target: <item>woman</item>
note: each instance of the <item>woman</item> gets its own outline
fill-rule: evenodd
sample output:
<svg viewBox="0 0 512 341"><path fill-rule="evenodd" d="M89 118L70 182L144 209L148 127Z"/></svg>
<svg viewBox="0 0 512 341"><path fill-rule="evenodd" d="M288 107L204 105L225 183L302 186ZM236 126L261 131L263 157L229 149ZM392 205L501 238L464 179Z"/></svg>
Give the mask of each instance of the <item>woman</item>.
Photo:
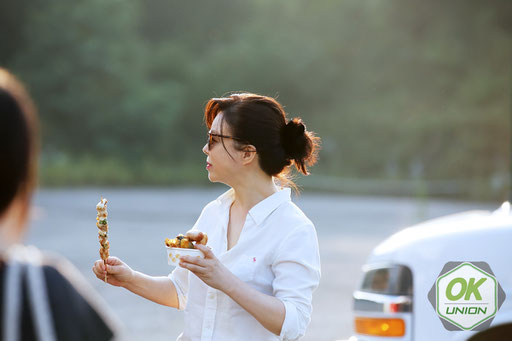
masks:
<svg viewBox="0 0 512 341"><path fill-rule="evenodd" d="M28 96L20 83L4 69L0 68L0 256L0 337L4 340L111 340L114 336L115 325L111 317L106 315L105 308L91 290L81 275L70 263L59 257L43 254L33 247L25 247L19 243L26 229L29 216L30 202L35 185L38 149L37 119L34 108Z"/></svg>
<svg viewBox="0 0 512 341"><path fill-rule="evenodd" d="M210 181L224 183L232 188L206 206L189 234L199 230L209 235L208 247L196 245L206 256L202 259L182 256L179 266L167 277L151 277L131 269L119 259L111 256L108 260L107 271L110 284L122 286L137 294L159 303L185 311L184 331L177 340L296 340L303 336L310 320L312 295L320 280L320 264L317 238L314 225L290 199L291 190L286 185L296 188L287 175L292 164L301 172L308 175L307 167L315 163L319 139L307 130L300 119L287 120L282 106L273 98L247 93L209 100L205 110L205 120L209 129L208 142L202 150L207 156L207 170ZM104 279L104 264L98 260L92 269L99 279Z"/></svg>

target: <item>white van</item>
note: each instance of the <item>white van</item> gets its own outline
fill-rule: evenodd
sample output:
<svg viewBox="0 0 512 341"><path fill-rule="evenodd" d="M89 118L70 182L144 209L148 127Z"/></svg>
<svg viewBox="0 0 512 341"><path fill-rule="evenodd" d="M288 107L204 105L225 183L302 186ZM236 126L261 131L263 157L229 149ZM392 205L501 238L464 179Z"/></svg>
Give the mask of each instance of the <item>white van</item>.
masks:
<svg viewBox="0 0 512 341"><path fill-rule="evenodd" d="M363 268L363 273L358 290L354 292L354 326L355 334L348 341L395 340L433 341L442 340L460 341L465 340L477 341L484 340L512 340L512 216L509 203L505 202L496 212L482 211L472 211L448 216L432 220L404 229L385 240L374 249ZM487 319L469 325L457 324L456 318L476 318L473 316L462 316L463 305L458 309L459 315L445 315L439 307L444 301L439 299L448 288L439 289L445 279L455 271L462 271L460 266L481 270L475 265L486 264L490 267L479 272L488 275L490 284L495 283L497 290L488 296L494 299L495 305L491 305ZM467 283L458 276L455 280L460 283L451 285L450 290L463 294ZM477 302L468 290L469 302ZM454 306L448 306L447 313L453 313ZM469 303L445 303L449 304L471 304ZM454 265L460 264L454 271Z"/></svg>

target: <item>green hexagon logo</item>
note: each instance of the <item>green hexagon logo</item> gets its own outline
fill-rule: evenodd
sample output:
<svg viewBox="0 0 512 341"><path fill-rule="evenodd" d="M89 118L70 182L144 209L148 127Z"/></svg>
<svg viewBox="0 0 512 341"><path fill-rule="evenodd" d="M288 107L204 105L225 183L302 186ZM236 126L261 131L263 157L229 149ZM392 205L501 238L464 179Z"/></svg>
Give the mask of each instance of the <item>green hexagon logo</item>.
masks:
<svg viewBox="0 0 512 341"><path fill-rule="evenodd" d="M486 262L447 262L429 292L428 298L434 308L445 328L452 331L463 330L483 330L489 327L494 317L505 300L505 294L490 267Z"/></svg>

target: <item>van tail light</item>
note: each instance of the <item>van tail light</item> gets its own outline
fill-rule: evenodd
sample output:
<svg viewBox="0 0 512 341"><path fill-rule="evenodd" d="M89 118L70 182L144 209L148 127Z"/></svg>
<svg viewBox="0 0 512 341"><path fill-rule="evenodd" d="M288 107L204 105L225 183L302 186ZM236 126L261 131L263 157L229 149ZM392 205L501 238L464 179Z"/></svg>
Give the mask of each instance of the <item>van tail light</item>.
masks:
<svg viewBox="0 0 512 341"><path fill-rule="evenodd" d="M356 333L374 336L395 337L405 336L405 324L404 320L397 318L377 318L359 317L355 317L355 329Z"/></svg>
<svg viewBox="0 0 512 341"><path fill-rule="evenodd" d="M401 305L397 303L390 303L389 306L389 310L391 313L395 313L400 312L400 307Z"/></svg>

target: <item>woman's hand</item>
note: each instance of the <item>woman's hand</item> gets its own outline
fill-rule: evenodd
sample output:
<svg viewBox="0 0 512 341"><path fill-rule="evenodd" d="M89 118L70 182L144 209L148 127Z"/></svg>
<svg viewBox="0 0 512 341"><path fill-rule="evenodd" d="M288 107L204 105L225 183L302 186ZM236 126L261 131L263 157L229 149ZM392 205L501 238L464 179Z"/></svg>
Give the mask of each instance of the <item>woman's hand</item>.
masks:
<svg viewBox="0 0 512 341"><path fill-rule="evenodd" d="M188 256L181 256L179 265L182 267L191 271L209 286L222 291L258 320L265 328L276 335L280 335L286 313L286 309L283 302L279 299L273 296L262 293L237 277L219 261L208 247L196 244L196 248L200 250L205 255L204 259L198 257Z"/></svg>
<svg viewBox="0 0 512 341"><path fill-rule="evenodd" d="M233 282L234 275L219 261L208 247L196 243L196 248L200 250L205 255L205 259L191 256L181 256L179 265L184 268L189 270L201 279L206 284L211 287L225 292L229 289L229 285Z"/></svg>
<svg viewBox="0 0 512 341"><path fill-rule="evenodd" d="M190 230L186 233L186 237L191 241L197 242L196 243L196 245L200 244L202 245L206 245L208 240L208 238L207 234L197 230Z"/></svg>
<svg viewBox="0 0 512 341"><path fill-rule="evenodd" d="M129 283L133 279L134 275L134 271L126 264L116 257L107 257L107 270L103 261L104 260L97 260L94 264L92 269L97 278L104 281L105 277L105 270L107 271L107 283L108 283L114 286L119 286L123 287Z"/></svg>

